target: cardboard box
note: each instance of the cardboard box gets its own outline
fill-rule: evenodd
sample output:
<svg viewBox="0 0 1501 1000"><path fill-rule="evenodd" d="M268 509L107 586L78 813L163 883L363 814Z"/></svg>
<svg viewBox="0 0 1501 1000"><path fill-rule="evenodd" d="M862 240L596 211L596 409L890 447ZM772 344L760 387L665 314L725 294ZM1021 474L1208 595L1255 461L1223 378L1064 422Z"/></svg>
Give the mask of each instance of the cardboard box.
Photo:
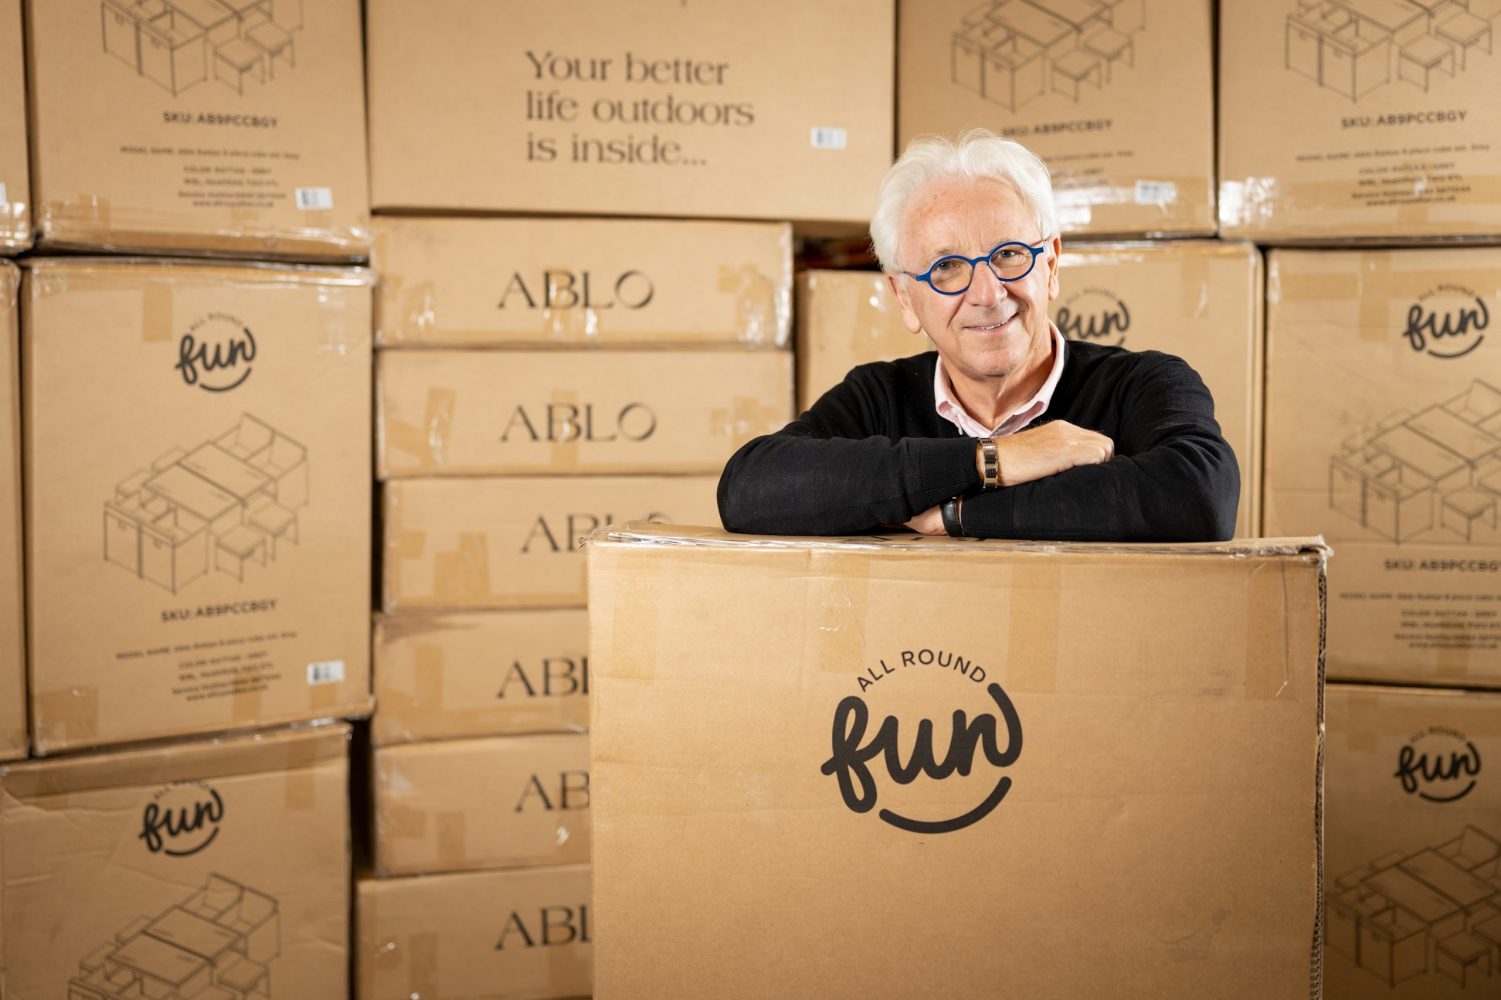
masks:
<svg viewBox="0 0 1501 1000"><path fill-rule="evenodd" d="M1223 234L1269 242L1296 240L1445 241L1501 235L1501 168L1494 142L1501 131L1501 107L1493 97L1501 88L1501 61L1490 56L1501 2L1473 0L1465 4L1397 3L1368 5L1314 4L1281 0L1275 3L1222 3L1219 78L1220 166L1220 225Z"/></svg>
<svg viewBox="0 0 1501 1000"><path fill-rule="evenodd" d="M1501 686L1501 339L1486 328L1501 308L1501 251L1481 249L1385 251L1275 251L1269 262L1264 528L1269 534L1321 532L1339 553L1331 572L1328 655L1331 678L1431 685Z"/></svg>
<svg viewBox="0 0 1501 1000"><path fill-rule="evenodd" d="M470 737L552 732L581 732L587 727L588 699L587 614L581 608L552 610L390 615L378 616L373 641L373 678L376 705L370 734L375 745Z"/></svg>
<svg viewBox="0 0 1501 1000"><path fill-rule="evenodd" d="M592 980L592 937L589 866L573 865L548 868L468 873L385 880L358 880L358 952L356 964L356 996L361 1000L407 1000L411 997L492 997L498 1000L547 1000L588 995Z"/></svg>
<svg viewBox="0 0 1501 1000"><path fill-rule="evenodd" d="M7 998L14 1000L110 1000L117 997L345 997L348 977L350 830L347 797L349 728L344 724L10 766L0 773L0 837L3 841L3 966Z"/></svg>
<svg viewBox="0 0 1501 1000"><path fill-rule="evenodd" d="M769 539L646 525L599 533L590 541L591 706L597 997L972 996L983 982L1029 998L1120 996L1289 997L1317 992L1319 955L1322 564L1327 550L1307 539L1179 546L1030 545L939 539ZM777 926L777 959L743 927Z"/></svg>
<svg viewBox="0 0 1501 1000"><path fill-rule="evenodd" d="M789 352L669 351L530 352L449 350L381 352L378 357L378 460L380 477L549 473L717 473L740 446L755 437L781 429L792 417L792 359Z"/></svg>
<svg viewBox="0 0 1501 1000"><path fill-rule="evenodd" d="M360 13L358 0L262 0L115 0L72 5L28 0L27 21L36 222L41 246L178 251L254 256L358 258L368 255L370 244Z"/></svg>
<svg viewBox="0 0 1501 1000"><path fill-rule="evenodd" d="M19 371L18 298L20 271L8 262L0 261L0 638L4 638L0 650L0 760L26 756L28 745L23 568L22 561L21 442Z"/></svg>
<svg viewBox="0 0 1501 1000"><path fill-rule="evenodd" d="M1501 944L1501 789L1483 763L1501 758L1501 695L1466 692L1331 684L1328 690L1327 804L1325 814L1327 849L1325 996L1331 1000L1364 1000L1381 997L1456 1000L1495 992L1494 957Z"/></svg>
<svg viewBox="0 0 1501 1000"><path fill-rule="evenodd" d="M689 346L709 344L784 348L790 335L791 227L781 224L603 219L451 218L382 217L375 220L375 264L381 274L377 300L376 346Z"/></svg>
<svg viewBox="0 0 1501 1000"><path fill-rule="evenodd" d="M1051 306L1051 316L1068 339L1120 345L1133 350L1159 350L1184 358L1201 376L1214 397L1215 415L1238 460L1242 487L1236 525L1237 537L1254 537L1260 534L1261 453L1263 372L1264 278L1261 255L1250 243L1189 242L1076 245L1063 250L1061 294Z"/></svg>
<svg viewBox="0 0 1501 1000"><path fill-rule="evenodd" d="M496 737L411 744L376 749L374 756L374 867L381 876L493 868L508 868L588 862L590 845L588 737L583 733Z"/></svg>
<svg viewBox="0 0 1501 1000"><path fill-rule="evenodd" d="M898 148L920 134L954 135L968 127L983 126L1016 139L1044 158L1053 176L1064 234L1214 234L1215 208L1212 3L1207 0L1112 0L1082 3L1051 3L1034 0L909 0L898 7Z"/></svg>
<svg viewBox="0 0 1501 1000"><path fill-rule="evenodd" d="M587 603L582 539L598 527L639 519L690 524L717 524L717 476L642 477L554 477L394 480L383 485L384 526L383 607L388 612L411 610L582 607Z"/></svg>
<svg viewBox="0 0 1501 1000"><path fill-rule="evenodd" d="M685 4L662 0L624 0L604 6L584 0L561 0L544 7L498 6L485 0L437 0L416 7L405 0L377 0L366 5L372 187L374 207L690 217L696 216L865 223L892 153L893 0Z"/></svg>
<svg viewBox="0 0 1501 1000"><path fill-rule="evenodd" d="M369 709L371 275L357 270L57 258L32 260L23 286L28 607L34 748L38 752L362 713Z"/></svg>
<svg viewBox="0 0 1501 1000"><path fill-rule="evenodd" d="M21 0L0 0L0 66L5 68L0 71L0 254L14 254L27 249L31 243L30 190L21 9Z"/></svg>
<svg viewBox="0 0 1501 1000"><path fill-rule="evenodd" d="M1184 358L1198 371L1214 396L1216 416L1239 461L1242 485L1236 533L1246 538L1259 534L1260 512L1263 277L1260 254L1249 244L1185 241L1156 243L1068 244L1061 255L1061 293L1049 310L1064 336L1139 350L1161 350ZM856 365L915 354L932 347L928 338L908 333L885 277L864 272L813 271L799 275L798 296L799 407L805 409Z"/></svg>

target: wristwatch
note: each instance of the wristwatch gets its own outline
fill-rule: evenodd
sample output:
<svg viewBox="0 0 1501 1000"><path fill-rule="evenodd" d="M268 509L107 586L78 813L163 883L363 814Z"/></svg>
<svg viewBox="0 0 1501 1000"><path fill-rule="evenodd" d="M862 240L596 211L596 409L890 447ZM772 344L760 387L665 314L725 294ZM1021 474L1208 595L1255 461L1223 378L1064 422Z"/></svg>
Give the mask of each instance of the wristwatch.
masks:
<svg viewBox="0 0 1501 1000"><path fill-rule="evenodd" d="M978 440L982 472L982 490L992 490L1000 487L1000 474L996 441L992 437L983 437Z"/></svg>
<svg viewBox="0 0 1501 1000"><path fill-rule="evenodd" d="M940 507L942 523L947 534L952 537L964 537L962 521L962 495L951 498L944 502Z"/></svg>

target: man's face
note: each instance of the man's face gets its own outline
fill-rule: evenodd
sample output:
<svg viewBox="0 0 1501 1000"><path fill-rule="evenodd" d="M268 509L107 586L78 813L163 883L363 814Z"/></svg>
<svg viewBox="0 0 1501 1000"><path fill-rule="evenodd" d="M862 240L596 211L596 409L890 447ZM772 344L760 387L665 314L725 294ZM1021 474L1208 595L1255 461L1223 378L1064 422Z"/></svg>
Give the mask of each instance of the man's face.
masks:
<svg viewBox="0 0 1501 1000"><path fill-rule="evenodd" d="M1062 242L1055 236L1030 273L1018 280L1002 283L983 262L977 266L969 290L959 295L942 295L924 283L903 275L890 276L906 326L912 332L926 331L955 377L980 382L998 381L1045 365L1053 352L1046 306L1058 295L1058 256ZM1043 236L1015 188L995 178L957 178L937 179L921 189L909 204L901 236L901 269L921 275L940 257L957 254L971 259L986 254L1002 242L1015 241L1037 246Z"/></svg>

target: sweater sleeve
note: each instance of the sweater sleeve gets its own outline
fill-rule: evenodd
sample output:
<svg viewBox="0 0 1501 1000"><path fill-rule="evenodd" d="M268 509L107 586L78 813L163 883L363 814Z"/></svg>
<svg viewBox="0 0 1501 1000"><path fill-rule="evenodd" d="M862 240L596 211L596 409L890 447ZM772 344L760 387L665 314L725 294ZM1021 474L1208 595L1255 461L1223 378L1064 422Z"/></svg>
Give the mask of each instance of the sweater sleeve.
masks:
<svg viewBox="0 0 1501 1000"><path fill-rule="evenodd" d="M1118 385L1119 397L1111 406L1120 414L1114 426L1115 458L1104 464L1078 467L1038 481L966 497L962 511L965 534L977 537L1091 541L1200 541L1229 539L1233 535L1240 488L1237 460L1214 418L1212 396L1192 367L1174 356L1154 355L1154 363L1142 364Z"/></svg>
<svg viewBox="0 0 1501 1000"><path fill-rule="evenodd" d="M889 386L874 376L875 366L863 366L819 399L807 412L777 433L760 437L742 446L726 465L717 490L720 516L727 530L746 533L816 535L858 534L896 525L952 497L978 486L973 439L905 437L894 430Z"/></svg>

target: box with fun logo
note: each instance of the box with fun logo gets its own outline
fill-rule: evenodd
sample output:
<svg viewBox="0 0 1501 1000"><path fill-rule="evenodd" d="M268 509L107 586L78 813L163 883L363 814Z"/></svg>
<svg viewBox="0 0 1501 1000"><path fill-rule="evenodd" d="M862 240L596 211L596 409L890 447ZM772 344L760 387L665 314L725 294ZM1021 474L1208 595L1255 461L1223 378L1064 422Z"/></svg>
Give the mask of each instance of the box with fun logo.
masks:
<svg viewBox="0 0 1501 1000"><path fill-rule="evenodd" d="M1036 545L936 539L789 539L641 525L597 533L590 541L591 742L596 998L970 996L994 991L1032 998L1203 996L1231 998L1308 995L1318 982L1323 547L1310 539L1179 546ZM778 927L775 961L746 926Z"/></svg>
<svg viewBox="0 0 1501 1000"><path fill-rule="evenodd" d="M1320 533L1339 552L1330 573L1328 657L1331 678L1427 685L1501 687L1501 337L1493 322L1501 307L1501 253L1488 249L1378 251L1274 251L1269 258L1264 530L1269 534Z"/></svg>
<svg viewBox="0 0 1501 1000"><path fill-rule="evenodd" d="M1493 769L1501 756L1501 693L1330 684L1327 697L1325 959L1325 996L1331 1000L1372 1000L1376 998L1445 1000L1494 995L1501 933L1501 776Z"/></svg>
<svg viewBox="0 0 1501 1000"><path fill-rule="evenodd" d="M0 894L0 961L8 1000L113 1000L117 998L337 998L346 996L349 926L348 725L336 725L14 765L0 771L0 850L4 863Z"/></svg>
<svg viewBox="0 0 1501 1000"><path fill-rule="evenodd" d="M369 710L370 478L370 274L362 270L91 260L34 260L23 284L23 321L29 651L34 748L39 752L356 714Z"/></svg>

